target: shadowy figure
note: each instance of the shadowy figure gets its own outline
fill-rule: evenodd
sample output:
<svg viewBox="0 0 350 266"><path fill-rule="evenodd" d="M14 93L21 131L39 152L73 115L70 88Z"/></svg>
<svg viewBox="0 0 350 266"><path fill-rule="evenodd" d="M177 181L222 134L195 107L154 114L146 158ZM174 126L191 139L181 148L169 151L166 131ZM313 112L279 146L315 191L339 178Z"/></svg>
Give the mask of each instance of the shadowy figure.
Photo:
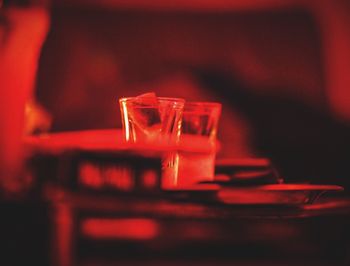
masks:
<svg viewBox="0 0 350 266"><path fill-rule="evenodd" d="M239 111L253 128L252 143L261 156L269 157L284 177L286 182L303 182L333 184L338 184L349 188L350 180L350 168L348 167L350 159L350 127L333 119L329 113L315 110L296 100L284 97L274 97L270 95L253 94L236 79L230 75L214 71L197 69L193 72L202 87L209 89L218 93L225 102Z"/></svg>

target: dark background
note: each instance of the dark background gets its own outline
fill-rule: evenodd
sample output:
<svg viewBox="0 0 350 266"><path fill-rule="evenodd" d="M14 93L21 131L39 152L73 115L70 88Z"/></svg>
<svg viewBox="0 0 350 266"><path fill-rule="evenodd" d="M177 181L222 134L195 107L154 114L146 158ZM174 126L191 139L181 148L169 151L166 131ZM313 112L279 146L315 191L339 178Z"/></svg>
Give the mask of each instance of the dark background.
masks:
<svg viewBox="0 0 350 266"><path fill-rule="evenodd" d="M181 2L173 5L155 1L148 4L141 1L128 4L116 1L106 1L99 4L95 1L79 2L53 2L51 29L42 52L37 83L37 97L53 116L53 131L64 131L88 129L122 127L117 99L123 96L134 96L147 91L154 91L160 96L183 97L189 100L221 101L223 106L218 138L223 145L218 157L270 157L288 181L318 182L346 184L350 174L346 166L349 156L349 126L346 118L348 109L344 103L346 99L346 77L341 76L347 53L346 49L339 51L334 43L346 43L347 37L343 32L346 21L340 21L348 5L342 1L334 1L333 5L289 1L284 5L277 1L268 1L262 7L253 1L243 4L229 5L227 1L209 2L204 7L193 1L187 5Z"/></svg>

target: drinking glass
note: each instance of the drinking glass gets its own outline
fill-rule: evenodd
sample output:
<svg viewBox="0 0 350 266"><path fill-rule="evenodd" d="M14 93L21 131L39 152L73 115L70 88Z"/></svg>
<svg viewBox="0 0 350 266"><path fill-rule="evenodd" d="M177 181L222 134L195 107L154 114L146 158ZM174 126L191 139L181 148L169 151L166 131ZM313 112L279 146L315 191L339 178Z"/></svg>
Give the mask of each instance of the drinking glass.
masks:
<svg viewBox="0 0 350 266"><path fill-rule="evenodd" d="M126 141L132 143L152 143L159 141L163 143L170 143L178 141L181 131L181 118L185 100L178 98L154 97L129 97L127 98L121 98L119 101L121 110L124 136Z"/></svg>
<svg viewBox="0 0 350 266"><path fill-rule="evenodd" d="M181 133L178 151L174 157L175 166L176 170L173 175L163 175L163 189L183 189L190 188L202 181L210 181L214 179L215 166L216 146L217 141L216 139L219 119L221 112L221 104L213 102L186 102L183 111Z"/></svg>
<svg viewBox="0 0 350 266"><path fill-rule="evenodd" d="M119 100L121 111L123 127L123 134L126 141L132 143L140 145L144 144L151 149L155 147L161 148L162 152L162 176L161 185L163 180L174 179L177 174L177 154L174 148L172 149L168 148L176 146L179 140L181 131L181 119L185 100L178 98L173 98L157 97L153 96L149 97L144 97L141 96L137 97L122 98Z"/></svg>

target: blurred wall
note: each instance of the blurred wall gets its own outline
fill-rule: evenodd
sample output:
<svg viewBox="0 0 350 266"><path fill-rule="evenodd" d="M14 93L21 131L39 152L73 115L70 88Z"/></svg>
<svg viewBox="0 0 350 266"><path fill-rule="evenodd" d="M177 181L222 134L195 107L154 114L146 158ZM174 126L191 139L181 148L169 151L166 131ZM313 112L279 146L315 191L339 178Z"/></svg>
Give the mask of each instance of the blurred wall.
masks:
<svg viewBox="0 0 350 266"><path fill-rule="evenodd" d="M317 109L327 109L325 94L320 36L312 16L303 9L280 9L268 11L154 11L138 9L130 10L65 6L53 9L51 30L44 48L40 64L37 92L38 98L54 116L53 131L114 127L121 127L117 99L122 96L131 96L151 90L163 96L185 97L190 100L213 100L222 101L222 95L214 90L203 89L194 78L190 68L209 68L230 73L241 82L252 94L261 93L293 98ZM218 137L225 143L224 155L244 156L254 153L250 143L249 126L232 104L224 103L222 120Z"/></svg>
<svg viewBox="0 0 350 266"><path fill-rule="evenodd" d="M190 1L194 6L190 8L182 6L175 8L134 7L117 5L124 1L109 0L102 3L114 3L110 6L105 4L83 5L59 5L53 7L51 29L41 57L37 85L37 98L53 115L53 131L76 130L95 128L110 128L121 127L119 109L117 103L118 98L153 91L162 96L184 97L189 100L204 100L219 101L223 103L223 110L218 137L223 145L218 157L236 157L261 156L270 158L288 182L298 181L349 185L350 170L347 166L350 155L350 108L348 103L350 82L348 72L350 61L350 34L348 24L349 5L344 0L328 1L289 0L287 5L254 8L254 1L248 1L250 8L210 8L215 3L208 0L206 8L199 8L197 1ZM223 0L221 4L233 3ZM270 3L283 3L277 0Z"/></svg>

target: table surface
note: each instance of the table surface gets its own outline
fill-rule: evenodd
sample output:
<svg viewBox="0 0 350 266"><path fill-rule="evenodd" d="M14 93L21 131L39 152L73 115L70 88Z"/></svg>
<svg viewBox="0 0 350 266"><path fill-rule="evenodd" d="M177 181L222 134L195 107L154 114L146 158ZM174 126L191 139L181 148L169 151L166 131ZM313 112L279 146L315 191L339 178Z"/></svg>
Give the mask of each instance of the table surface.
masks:
<svg viewBox="0 0 350 266"><path fill-rule="evenodd" d="M0 246L4 252L0 257L0 261L4 265L18 261L20 266L23 261L41 265L57 260L59 255L55 254L57 243L66 243L70 253L71 265L176 265L180 264L189 265L256 265L345 265L350 261L350 199L345 197L322 197L313 204L294 206L254 206L226 205L203 200L200 195L190 198L183 195L177 197L167 196L106 196L64 191L58 191L56 195L52 193L49 201L1 202L0 207L3 215L0 224L2 238ZM146 225L156 228L156 232L143 239L133 238L138 228L124 226L128 223L132 225ZM120 230L112 230L112 237L105 237L106 230L89 231L87 224L96 221L103 225L118 225ZM62 236L58 242L57 235ZM124 230L124 235L119 234Z"/></svg>

